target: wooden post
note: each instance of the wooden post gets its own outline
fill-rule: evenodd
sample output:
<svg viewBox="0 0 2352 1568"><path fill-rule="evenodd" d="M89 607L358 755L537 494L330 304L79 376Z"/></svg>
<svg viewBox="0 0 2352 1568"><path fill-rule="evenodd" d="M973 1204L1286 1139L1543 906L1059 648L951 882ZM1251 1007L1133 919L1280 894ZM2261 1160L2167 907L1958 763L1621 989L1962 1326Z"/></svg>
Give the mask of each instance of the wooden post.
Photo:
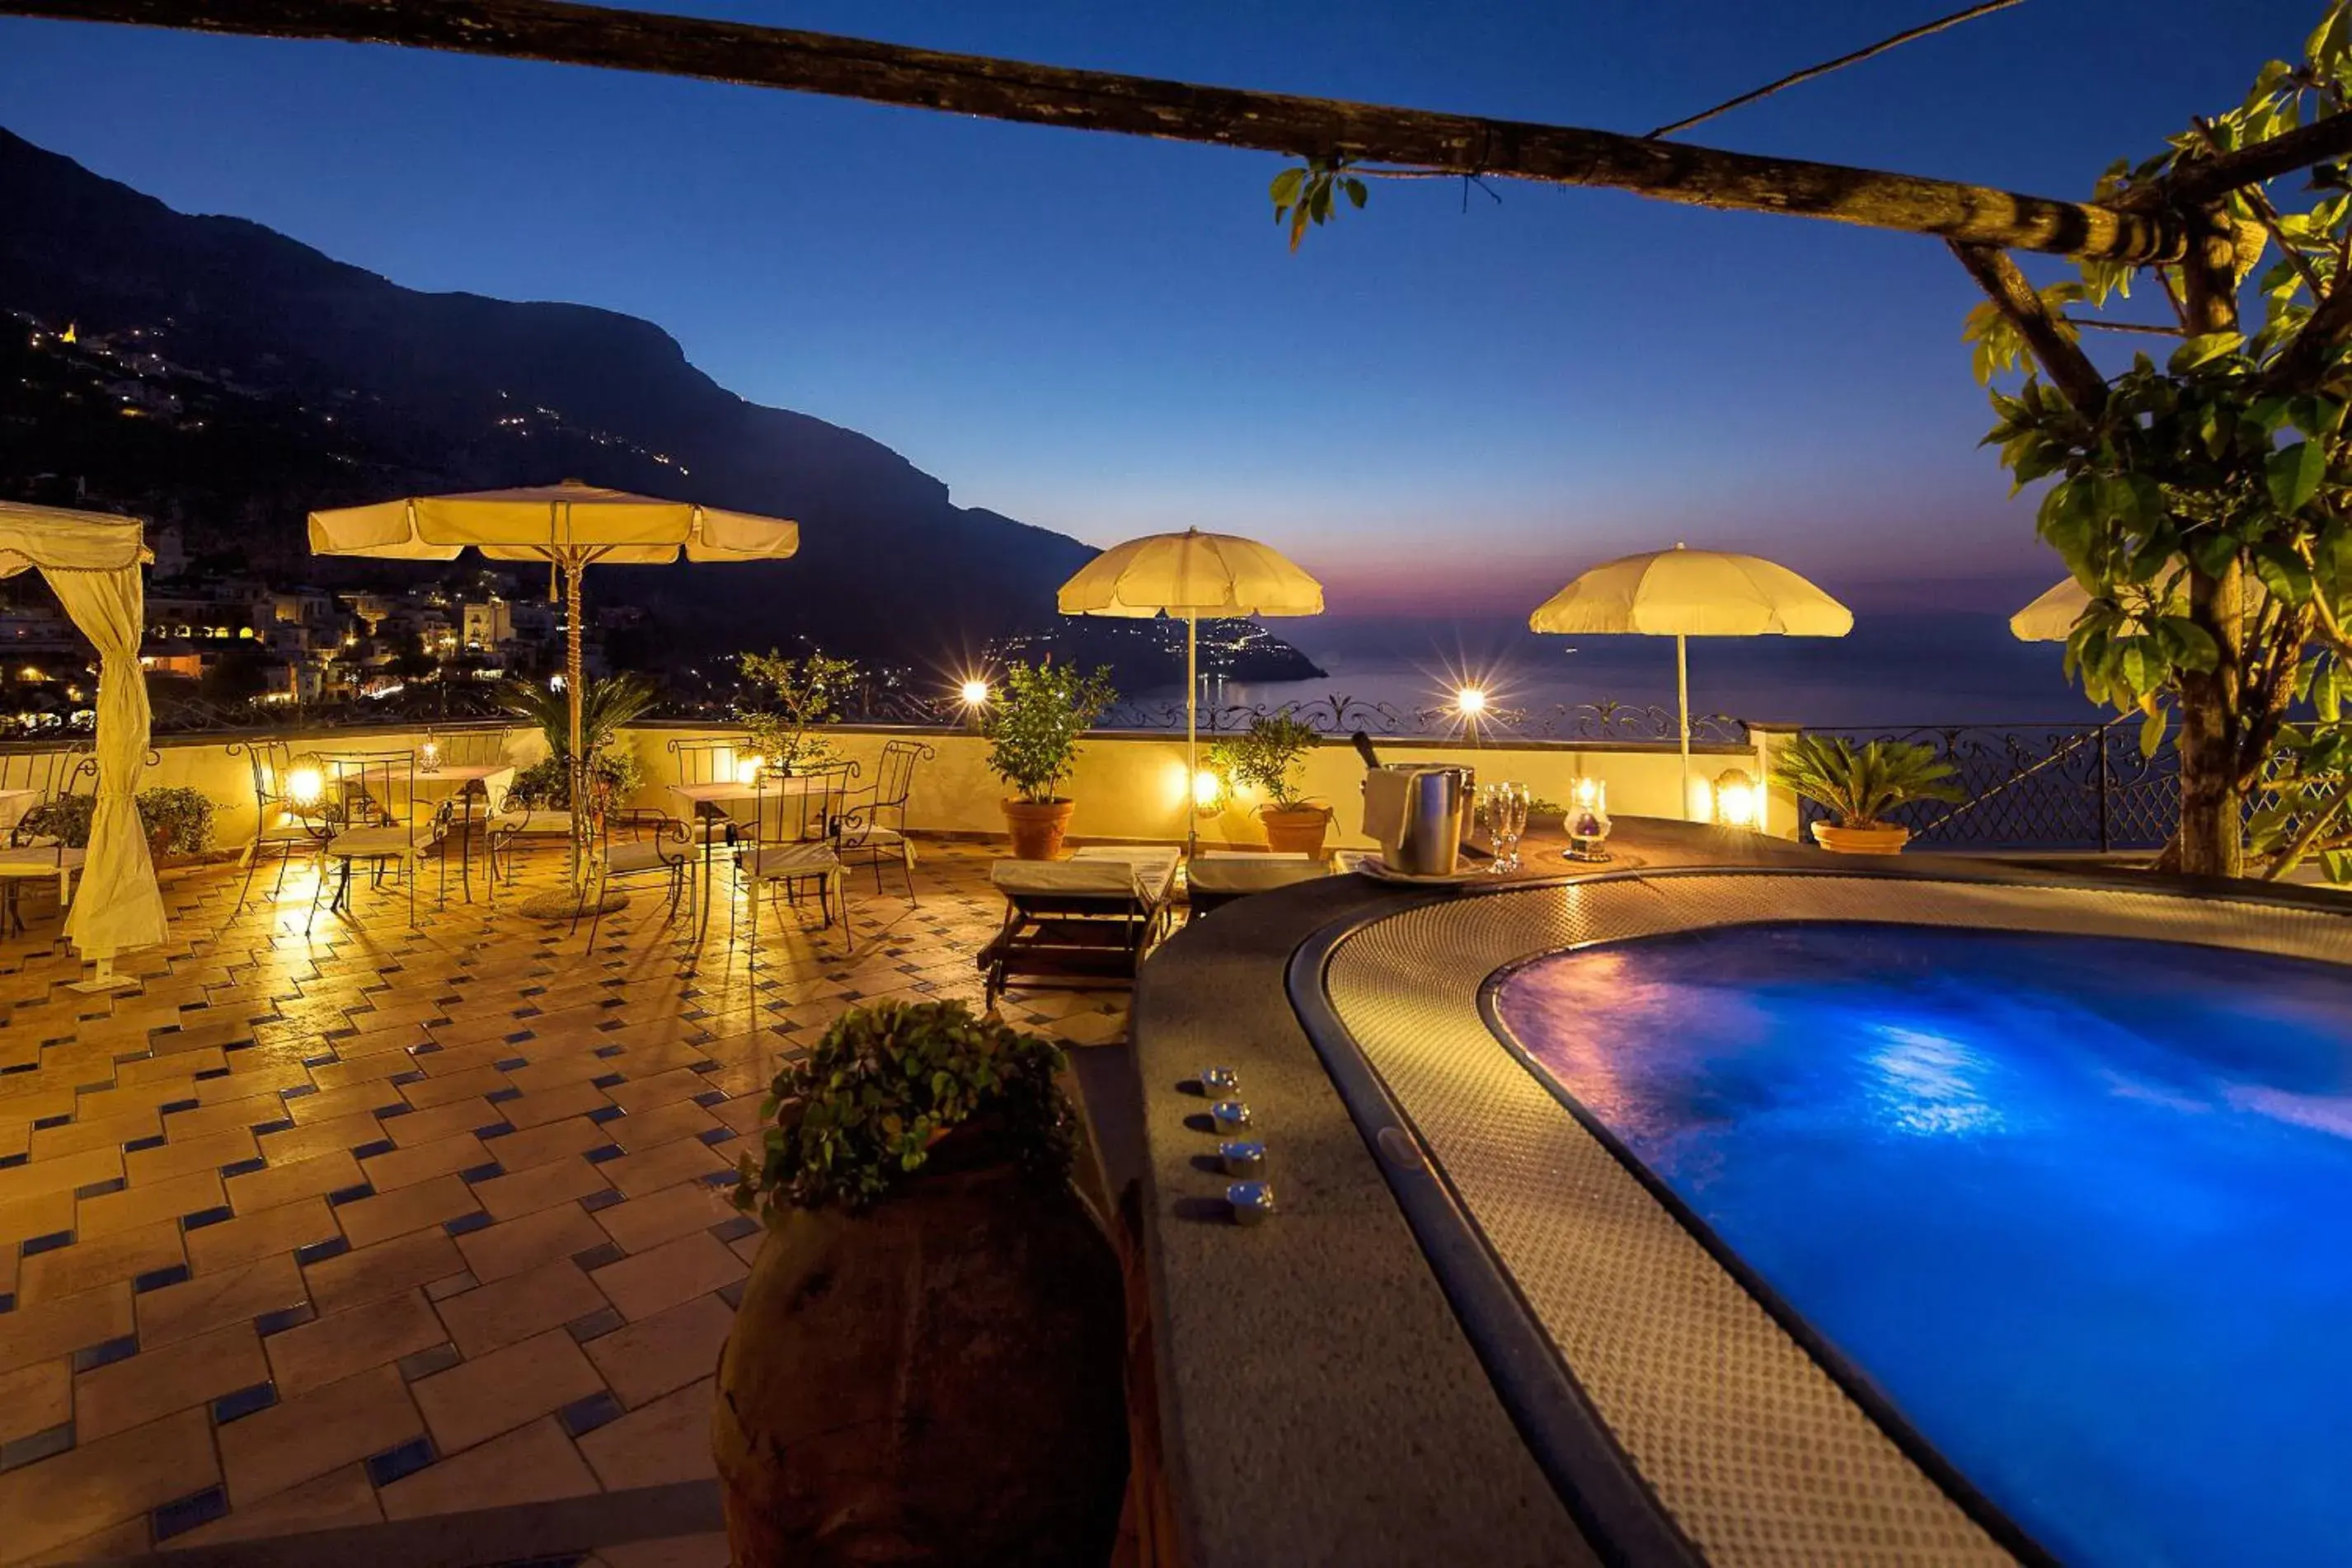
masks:
<svg viewBox="0 0 2352 1568"><path fill-rule="evenodd" d="M2167 205L2137 209L2063 201L1882 171L1735 153L1590 130L1188 83L908 47L824 34L537 0L0 0L0 13L240 35L384 44L681 76L1030 123L1571 185L1615 188L1693 205L1805 216L2009 247L2136 262L2179 260L2187 244L2180 219ZM2348 123L2304 160L2315 161L2352 132Z"/></svg>

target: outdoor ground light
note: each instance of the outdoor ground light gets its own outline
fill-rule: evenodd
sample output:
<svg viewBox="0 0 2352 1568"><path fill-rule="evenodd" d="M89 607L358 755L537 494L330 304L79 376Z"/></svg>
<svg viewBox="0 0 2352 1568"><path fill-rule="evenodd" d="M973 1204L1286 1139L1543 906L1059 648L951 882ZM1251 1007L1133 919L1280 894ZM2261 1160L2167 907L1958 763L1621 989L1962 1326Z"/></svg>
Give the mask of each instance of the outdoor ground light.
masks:
<svg viewBox="0 0 2352 1568"><path fill-rule="evenodd" d="M1714 785L1715 820L1721 826L1753 829L1759 826L1760 797L1752 777L1745 770L1735 767L1725 770L1717 779Z"/></svg>
<svg viewBox="0 0 2352 1568"><path fill-rule="evenodd" d="M298 808L309 808L316 805L323 796L325 780L322 771L318 766L303 765L289 770L285 780L288 799Z"/></svg>
<svg viewBox="0 0 2352 1568"><path fill-rule="evenodd" d="M416 759L418 771L428 773L438 772L443 760L442 750L436 739L428 737L417 747Z"/></svg>
<svg viewBox="0 0 2352 1568"><path fill-rule="evenodd" d="M1605 846L1612 826L1607 809L1605 781L1585 776L1573 781L1564 825L1570 842L1567 858L1581 861L1604 861L1611 858Z"/></svg>
<svg viewBox="0 0 2352 1568"><path fill-rule="evenodd" d="M1204 814L1213 814L1222 811L1225 801L1226 783L1222 774L1212 769L1202 769L1195 772L1192 780L1193 804L1196 811Z"/></svg>
<svg viewBox="0 0 2352 1568"><path fill-rule="evenodd" d="M740 758L736 763L734 772L734 782L740 785L753 786L758 784L762 765L762 758L753 755Z"/></svg>

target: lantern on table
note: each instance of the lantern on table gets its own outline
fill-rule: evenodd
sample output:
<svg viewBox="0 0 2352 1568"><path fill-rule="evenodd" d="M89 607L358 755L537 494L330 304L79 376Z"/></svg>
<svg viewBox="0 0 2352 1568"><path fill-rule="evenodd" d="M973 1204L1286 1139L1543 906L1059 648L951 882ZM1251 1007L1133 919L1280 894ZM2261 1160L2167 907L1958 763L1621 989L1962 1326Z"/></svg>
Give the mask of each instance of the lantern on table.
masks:
<svg viewBox="0 0 2352 1568"><path fill-rule="evenodd" d="M1568 859L1588 862L1603 862L1611 858L1605 846L1612 826L1607 811L1605 782L1597 778L1581 777L1573 781L1564 824L1569 842Z"/></svg>

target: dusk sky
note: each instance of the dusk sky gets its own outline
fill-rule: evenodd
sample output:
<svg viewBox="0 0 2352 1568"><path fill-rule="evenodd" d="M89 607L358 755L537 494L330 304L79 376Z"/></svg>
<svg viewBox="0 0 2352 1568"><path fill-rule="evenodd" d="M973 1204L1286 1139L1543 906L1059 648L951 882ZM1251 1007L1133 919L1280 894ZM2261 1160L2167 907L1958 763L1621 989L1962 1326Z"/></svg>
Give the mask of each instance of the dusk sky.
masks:
<svg viewBox="0 0 2352 1568"><path fill-rule="evenodd" d="M950 484L956 499L1097 542L1195 524L1276 542L1328 579L1334 611L1524 610L1589 563L1677 541L1771 553L1863 605L2013 608L2014 584L2058 574L1979 437L1990 420L1958 335L1973 288L1939 244L1913 237L1499 183L1500 205L1454 182L1391 182L1290 256L1265 197L1276 156L1003 124L703 83L425 53L0 20L0 124L184 209L246 216L410 287L592 303L653 320L725 386L867 433ZM1639 132L1951 8L1958 0L1716 0L1472 7L1386 2L1139 6L695 0L676 9L1086 67ZM2318 0L2034 0L1723 118L1682 140L2084 196L2102 166L2238 98L2263 60L2298 50Z"/></svg>

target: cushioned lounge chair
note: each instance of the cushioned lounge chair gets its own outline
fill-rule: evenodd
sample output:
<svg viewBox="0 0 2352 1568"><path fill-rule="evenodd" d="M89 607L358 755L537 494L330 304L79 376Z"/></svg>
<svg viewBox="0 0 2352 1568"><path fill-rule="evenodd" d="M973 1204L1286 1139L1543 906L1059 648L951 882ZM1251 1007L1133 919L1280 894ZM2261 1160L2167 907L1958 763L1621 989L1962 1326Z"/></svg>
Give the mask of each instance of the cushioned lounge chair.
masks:
<svg viewBox="0 0 2352 1568"><path fill-rule="evenodd" d="M1143 955L1167 932L1180 856L1174 848L1089 847L1064 861L996 860L990 879L1008 901L1003 926L976 960L986 977L985 1003L991 1007L1012 986L1086 987L1130 984Z"/></svg>

